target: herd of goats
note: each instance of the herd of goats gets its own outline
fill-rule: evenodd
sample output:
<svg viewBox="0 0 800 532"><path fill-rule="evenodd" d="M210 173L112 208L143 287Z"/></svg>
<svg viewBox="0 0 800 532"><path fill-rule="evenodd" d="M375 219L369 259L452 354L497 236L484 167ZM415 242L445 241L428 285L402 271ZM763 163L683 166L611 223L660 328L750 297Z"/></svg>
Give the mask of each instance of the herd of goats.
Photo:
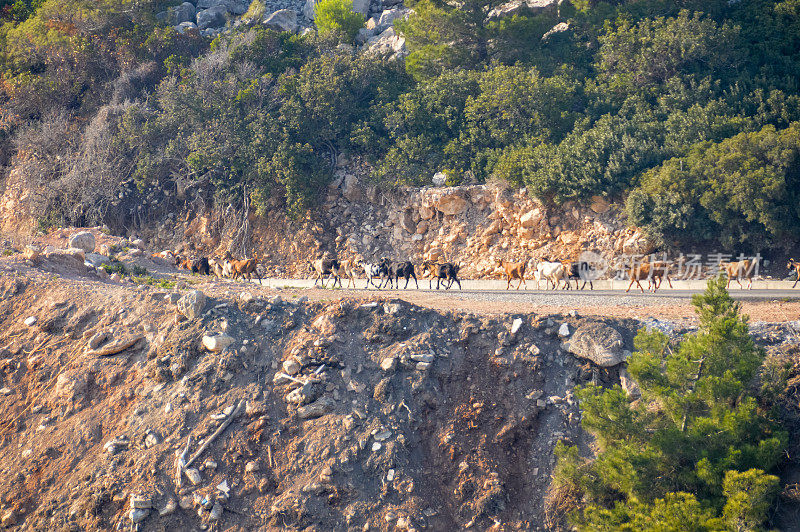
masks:
<svg viewBox="0 0 800 532"><path fill-rule="evenodd" d="M398 289L400 278L405 279L404 289L408 288L409 283L412 278L418 290L417 270L411 261L397 262L384 258L374 263L366 263L359 259L323 258L308 262L309 271L314 275L314 286L320 285L324 288L329 280L333 281L332 287L343 288L341 278L348 278L348 288L356 288L356 278L366 277L366 290L370 287ZM593 290L593 280L599 278L592 264L586 261L558 262L543 260L536 264L533 276L539 290L541 280L545 282L546 289L571 289L571 282L575 280L575 289L584 289L587 284ZM175 257L175 266L200 274L237 279L242 278L250 281L254 276L261 282L256 258L241 260L235 259L227 252L222 258L195 258ZM647 290L657 291L665 279L673 288L669 273L674 263L654 260L632 265L626 269L630 281L626 293L635 285L644 293L641 281L647 281ZM435 278L437 291L441 286L448 290L455 284L461 289L461 283L458 277L460 266L449 262L436 262L426 261L420 265L422 277L429 277L429 290ZM748 259L735 262L720 262L720 271L727 275L727 287L734 279L742 289L742 280L747 280L747 288L751 289L756 265L753 260ZM523 285L527 290L526 275L527 261L512 262L500 259L496 262L504 270L507 281L506 290L510 289L514 280L518 280L517 291ZM786 268L796 273L795 287L800 279L800 263L790 258Z"/></svg>

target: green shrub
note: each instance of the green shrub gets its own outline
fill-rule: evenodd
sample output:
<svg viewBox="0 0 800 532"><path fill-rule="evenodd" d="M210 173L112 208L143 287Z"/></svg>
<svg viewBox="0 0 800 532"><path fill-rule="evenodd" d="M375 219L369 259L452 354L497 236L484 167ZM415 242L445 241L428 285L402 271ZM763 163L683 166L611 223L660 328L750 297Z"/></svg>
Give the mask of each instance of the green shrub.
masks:
<svg viewBox="0 0 800 532"><path fill-rule="evenodd" d="M363 15L353 11L353 0L323 0L315 5L315 22L321 36L337 36L341 41L351 43L354 41L358 32L364 25L365 20Z"/></svg>
<svg viewBox="0 0 800 532"><path fill-rule="evenodd" d="M728 248L758 250L774 245L796 242L800 222L800 126L796 123L783 131L769 125L757 132L740 134L718 143L705 142L694 146L686 156L669 160L642 176L640 185L629 195L627 209L630 222L641 227L655 240L666 245L674 245L678 242L694 242L717 239Z"/></svg>
<svg viewBox="0 0 800 532"><path fill-rule="evenodd" d="M598 440L599 452L592 460L581 459L576 448L562 445L556 450L559 460L555 474L555 486L562 491L575 491L574 499L586 501L584 509L572 515L580 530L759 530L778 492L778 478L767 473L777 467L788 436L755 402L752 383L765 354L748 335L747 319L740 314L740 305L725 291L725 277L709 281L707 291L692 298L700 320L700 330L675 344L660 332L640 331L635 340L636 352L628 361L628 369L641 388L642 399L633 405L619 385L607 390L591 384L576 391L583 413L582 426Z"/></svg>

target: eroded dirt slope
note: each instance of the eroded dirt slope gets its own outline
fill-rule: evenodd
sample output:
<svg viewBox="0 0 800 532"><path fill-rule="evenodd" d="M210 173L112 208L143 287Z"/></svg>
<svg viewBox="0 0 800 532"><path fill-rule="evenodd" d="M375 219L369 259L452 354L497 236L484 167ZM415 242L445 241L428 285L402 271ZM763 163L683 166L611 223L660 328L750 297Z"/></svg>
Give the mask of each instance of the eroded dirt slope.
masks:
<svg viewBox="0 0 800 532"><path fill-rule="evenodd" d="M389 299L290 302L238 292L207 299L198 318L186 319L173 303L185 293L89 280L63 279L46 272L5 272L0 277L1 396L0 489L4 523L26 529L108 529L131 525L132 517L143 530L192 529L218 520L223 529L404 529L452 530L472 523L476 528L535 529L543 525L543 496L553 464L552 448L560 438L581 441L578 411L570 392L575 384L592 378L615 382L617 369L601 370L560 350L558 330L563 322L575 326L584 319L528 315L491 317L432 310ZM188 458L226 421L225 411L244 401L230 425L201 453L176 485L176 459L191 436ZM616 323L629 344L634 323Z"/></svg>

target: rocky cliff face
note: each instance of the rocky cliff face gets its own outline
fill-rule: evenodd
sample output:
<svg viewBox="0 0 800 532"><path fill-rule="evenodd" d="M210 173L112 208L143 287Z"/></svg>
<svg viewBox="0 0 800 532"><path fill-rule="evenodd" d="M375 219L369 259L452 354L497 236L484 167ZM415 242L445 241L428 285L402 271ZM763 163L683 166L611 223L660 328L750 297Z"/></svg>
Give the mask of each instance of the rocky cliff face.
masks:
<svg viewBox="0 0 800 532"><path fill-rule="evenodd" d="M437 186L383 191L368 182L364 170L354 164L340 167L319 207L301 220L288 219L278 201L264 216L237 213L231 208L210 210L204 202L189 201L188 193L153 191L140 195L133 189L123 191L117 210L129 208L128 221L112 230L142 236L151 248L187 250L196 254L220 255L229 250L238 256L259 257L266 275L306 275L306 261L326 255L342 258L361 258L367 262L384 257L414 261L446 261L460 264L464 278L484 278L499 274L497 260L528 261L530 267L540 260L577 260L583 252L592 252L611 259L624 254L643 254L653 251L652 245L638 230L628 227L620 206L596 196L587 206L571 202L558 207L546 206L529 196L524 189L512 190L496 184L450 187ZM7 234L35 230L34 220L27 213L25 180L12 171L0 200L1 230Z"/></svg>
<svg viewBox="0 0 800 532"><path fill-rule="evenodd" d="M304 262L324 255L369 260L384 257L422 261L447 261L460 264L465 278L491 277L497 272L497 259L530 261L530 266L540 260L575 260L584 252L594 252L606 257L651 252L653 247L639 231L627 227L619 205L612 205L598 197L588 206L571 203L557 209L544 206L522 190L511 190L495 185L411 188L389 192L365 184L354 174L343 170L329 188L326 199L317 210L301 221L290 221L277 206L263 217L251 215L248 220L252 241L248 246L237 245L242 231L221 229L230 226L231 213L186 213L176 226L167 225L151 232L150 237L156 247L169 248L181 246L212 254L239 247L245 255L261 257L267 274L282 275L307 271Z"/></svg>

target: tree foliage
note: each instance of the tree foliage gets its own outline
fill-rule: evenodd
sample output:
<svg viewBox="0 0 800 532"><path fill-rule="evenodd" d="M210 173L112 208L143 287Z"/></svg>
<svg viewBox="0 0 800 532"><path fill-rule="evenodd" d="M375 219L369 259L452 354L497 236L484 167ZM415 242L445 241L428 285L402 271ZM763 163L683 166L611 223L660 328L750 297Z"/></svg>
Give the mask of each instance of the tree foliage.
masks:
<svg viewBox="0 0 800 532"><path fill-rule="evenodd" d="M600 451L592 461L581 460L576 448L558 447L557 485L582 492L587 504L582 512L574 516L577 526L585 530L758 530L763 524L777 491L778 478L768 473L776 467L788 436L757 405L750 386L765 354L749 337L746 317L741 316L740 305L726 292L724 277L709 281L706 292L692 297L700 322L700 330L676 345L660 332L640 331L635 340L636 352L628 361L628 369L640 386L643 398L633 405L619 385L606 390L591 384L578 391L585 429L596 437Z"/></svg>
<svg viewBox="0 0 800 532"><path fill-rule="evenodd" d="M669 243L668 238L684 242L718 239L726 246L760 250L775 242L790 242L800 226L800 205L797 191L800 184L800 125L796 123L779 131L773 126L766 126L758 132L742 133L717 143L705 142L695 145L686 156L668 160L660 166L644 174L639 185L628 198L627 207L630 220L643 228L658 241Z"/></svg>
<svg viewBox="0 0 800 532"><path fill-rule="evenodd" d="M758 0L730 3L725 0L576 0L538 9L522 5L511 15L499 16L500 0L406 1L414 14L394 24L406 41L409 57L393 62L354 56L341 42L352 42L364 19L344 0L325 0L316 6L319 36L269 32L255 24L255 15L210 43L196 32L180 34L154 16L168 5L156 0L6 0L0 30L0 164L6 165L17 152L13 140L18 130L43 131L35 124L54 115L70 116L74 148L82 153L88 125L105 120L119 183L133 178L142 186L169 186L174 180L205 184L218 199L240 202L254 194L256 206L282 202L295 214L312 206L322 183L330 178L332 158L345 151L372 165L374 181L384 187L428 183L432 174L445 169L452 184L500 179L522 187L545 202L584 201L596 194L627 201L630 218L667 246L722 236L720 244L759 248L797 243L793 164L786 148L769 149L767 137L784 135L800 118L796 73L799 69L798 0ZM742 140L756 137L763 137L763 148L754 148ZM289 179L278 160L302 173ZM103 112L109 104L122 112Z"/></svg>
<svg viewBox="0 0 800 532"><path fill-rule="evenodd" d="M345 42L352 43L358 32L364 25L364 18L361 14L353 12L353 4L352 0L323 0L315 5L315 23L321 35L332 36L336 36Z"/></svg>

